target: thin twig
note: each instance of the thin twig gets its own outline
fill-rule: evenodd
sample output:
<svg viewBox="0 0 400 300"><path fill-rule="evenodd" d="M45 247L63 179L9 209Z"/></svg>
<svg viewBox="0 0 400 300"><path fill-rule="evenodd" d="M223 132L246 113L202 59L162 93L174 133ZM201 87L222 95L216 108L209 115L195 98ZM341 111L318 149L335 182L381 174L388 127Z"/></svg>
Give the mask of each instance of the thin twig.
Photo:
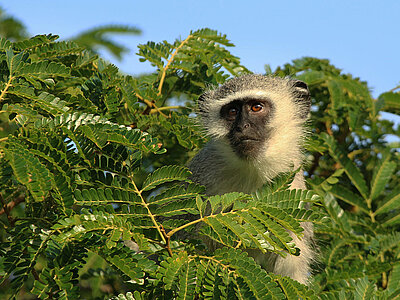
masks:
<svg viewBox="0 0 400 300"><path fill-rule="evenodd" d="M154 107L154 109L162 115L167 118L168 116L161 112L160 108L157 107L153 101L148 101L150 100L145 99L136 93L135 92L135 96L140 100L144 102L147 106L146 110L142 113L145 114L147 114L151 112L152 109L150 108Z"/></svg>
<svg viewBox="0 0 400 300"><path fill-rule="evenodd" d="M152 109L150 110L150 114L164 110L176 109L183 108L183 106L169 106L165 107L161 107L157 109Z"/></svg>
<svg viewBox="0 0 400 300"><path fill-rule="evenodd" d="M175 50L169 59L166 66L165 67L161 76L160 83L158 89L158 95L161 95L162 93L162 89L166 75L166 72L171 64L175 56L178 52L180 48L181 48L187 43L189 39L193 37L192 35L189 35Z"/></svg>
<svg viewBox="0 0 400 300"><path fill-rule="evenodd" d="M165 230L162 224L161 225L160 223L161 231L163 234L167 242L165 246L165 247L167 250L170 256L172 257L173 255L170 245L170 237L167 235Z"/></svg>
<svg viewBox="0 0 400 300"><path fill-rule="evenodd" d="M398 86L397 86L393 88L390 90L389 91L389 92L393 92L397 90L398 89L400 89L400 85Z"/></svg>

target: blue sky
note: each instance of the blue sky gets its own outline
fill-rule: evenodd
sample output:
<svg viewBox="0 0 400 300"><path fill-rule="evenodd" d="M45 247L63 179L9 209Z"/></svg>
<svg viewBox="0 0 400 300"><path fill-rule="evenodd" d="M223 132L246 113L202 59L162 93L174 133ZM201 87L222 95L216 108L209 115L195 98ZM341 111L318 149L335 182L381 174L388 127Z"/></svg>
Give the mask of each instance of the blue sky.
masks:
<svg viewBox="0 0 400 300"><path fill-rule="evenodd" d="M107 24L127 24L136 26L143 30L142 36L121 36L116 39L133 50L121 63L110 59L125 72L135 74L153 70L149 63L140 63L136 54L136 45L151 40L157 42L164 40L172 41L177 38L185 38L191 30L208 27L225 34L237 46L231 49L232 53L241 58L243 64L254 72L262 73L266 64L270 64L273 68L303 56L311 56L330 59L335 66L368 82L375 96L391 89L400 84L400 0L374 1L342 0L262 1L210 0L126 1L119 0L107 1L99 1L9 0L0 2L6 12L22 21L27 27L30 34L55 33L65 39L91 27Z"/></svg>

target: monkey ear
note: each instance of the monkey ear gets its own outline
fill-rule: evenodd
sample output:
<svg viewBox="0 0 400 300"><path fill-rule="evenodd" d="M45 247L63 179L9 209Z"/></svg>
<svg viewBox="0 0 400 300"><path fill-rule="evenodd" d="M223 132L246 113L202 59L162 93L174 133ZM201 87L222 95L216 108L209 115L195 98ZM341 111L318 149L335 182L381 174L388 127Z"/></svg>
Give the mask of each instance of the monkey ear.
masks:
<svg viewBox="0 0 400 300"><path fill-rule="evenodd" d="M296 103L301 106L301 117L306 119L308 115L310 110L311 104L311 98L310 93L308 87L306 83L302 81L294 79L293 84L295 100Z"/></svg>

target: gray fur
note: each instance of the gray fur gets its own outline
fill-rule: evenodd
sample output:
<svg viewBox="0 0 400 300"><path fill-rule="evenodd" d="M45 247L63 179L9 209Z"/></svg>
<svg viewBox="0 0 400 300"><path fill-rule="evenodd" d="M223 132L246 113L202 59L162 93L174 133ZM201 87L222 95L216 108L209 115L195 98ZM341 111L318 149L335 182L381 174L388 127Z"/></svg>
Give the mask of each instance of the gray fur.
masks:
<svg viewBox="0 0 400 300"><path fill-rule="evenodd" d="M211 140L190 162L189 167L193 174L191 179L205 186L208 195L224 194L230 192L239 192L250 193L254 192L264 184L271 181L279 174L299 167L302 161L301 146L305 136L304 124L309 111L310 99L307 87L303 82L286 78L281 78L258 75L247 75L230 80L216 89L207 91L199 98L199 116ZM232 150L227 137L229 129L220 117L220 110L222 106L235 100L243 99L245 97L258 97L269 101L274 107L274 113L266 124L264 129L272 132L263 144L263 149L257 157L247 158L240 157ZM293 240L301 251L299 256L288 256L284 258L274 254L263 254L258 250L248 250L249 254L264 268L275 273L290 277L302 283L306 283L310 272L309 265L313 255L310 245L313 234L312 224L302 224L304 231L304 237L301 241L292 233ZM299 171L291 185L291 189L306 189L303 175Z"/></svg>

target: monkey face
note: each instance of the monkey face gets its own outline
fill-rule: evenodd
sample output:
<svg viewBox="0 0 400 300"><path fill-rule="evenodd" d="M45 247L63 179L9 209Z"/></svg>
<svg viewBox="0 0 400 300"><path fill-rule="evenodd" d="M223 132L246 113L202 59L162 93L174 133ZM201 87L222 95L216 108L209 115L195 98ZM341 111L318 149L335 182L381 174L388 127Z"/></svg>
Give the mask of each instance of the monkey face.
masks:
<svg viewBox="0 0 400 300"><path fill-rule="evenodd" d="M247 98L232 101L222 107L220 111L220 117L224 120L229 131L227 136L230 144L235 153L240 157L246 159L251 158L255 158L264 147L269 135L269 131L267 125L273 111L273 107L271 103L265 99Z"/></svg>
<svg viewBox="0 0 400 300"><path fill-rule="evenodd" d="M268 173L264 167L263 172L272 178L284 170L290 171L293 165L297 165L296 160L301 157L299 153L306 131L305 126L311 102L310 95L306 84L295 79L274 77L252 74L248 74L229 80L218 88L205 91L198 99L199 116L206 132L211 138L210 142L233 164L244 162L250 162L254 165L261 166L269 166Z"/></svg>

